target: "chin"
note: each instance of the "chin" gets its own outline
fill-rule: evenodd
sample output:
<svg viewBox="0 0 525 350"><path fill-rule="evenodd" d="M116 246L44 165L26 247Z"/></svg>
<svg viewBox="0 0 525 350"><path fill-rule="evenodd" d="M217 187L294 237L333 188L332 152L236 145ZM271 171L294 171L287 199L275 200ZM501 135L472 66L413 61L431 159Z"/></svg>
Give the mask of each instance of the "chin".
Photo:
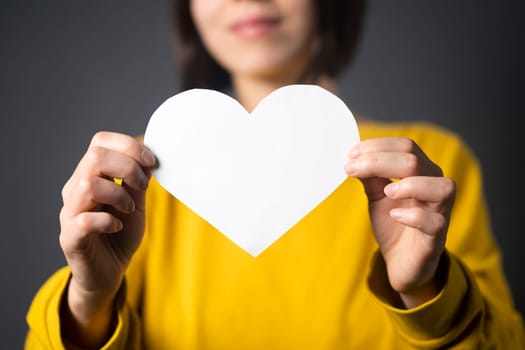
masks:
<svg viewBox="0 0 525 350"><path fill-rule="evenodd" d="M240 57L242 59L232 60L225 65L232 76L239 75L266 78L284 77L293 71L304 65L304 55L302 59L295 58L285 54L281 55L275 55L275 52L270 55L261 53Z"/></svg>

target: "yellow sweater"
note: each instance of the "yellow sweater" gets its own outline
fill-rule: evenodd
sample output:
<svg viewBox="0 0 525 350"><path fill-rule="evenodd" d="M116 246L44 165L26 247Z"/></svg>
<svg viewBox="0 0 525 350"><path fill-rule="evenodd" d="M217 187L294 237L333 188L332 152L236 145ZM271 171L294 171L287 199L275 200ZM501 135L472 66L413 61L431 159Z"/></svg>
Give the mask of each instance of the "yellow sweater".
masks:
<svg viewBox="0 0 525 350"><path fill-rule="evenodd" d="M142 243L127 272L126 283L119 295L117 328L104 349L270 349L274 350L315 349L421 349L425 348L498 349L525 350L525 334L521 316L516 312L500 260L500 251L492 234L482 188L479 164L466 145L452 133L432 125L422 123L402 124L366 123L359 125L362 139L384 136L405 136L414 139L443 170L444 174L457 182L457 195L447 240L448 280L437 298L410 310L397 309L388 303L388 283L382 272L382 264L368 220L367 200L359 181L349 177L334 193L258 257L254 258L239 248L164 190L153 180L148 190L147 205L147 229ZM59 305L70 275L69 269L65 267L55 273L36 294L27 316L29 328L25 349L61 349Z"/></svg>

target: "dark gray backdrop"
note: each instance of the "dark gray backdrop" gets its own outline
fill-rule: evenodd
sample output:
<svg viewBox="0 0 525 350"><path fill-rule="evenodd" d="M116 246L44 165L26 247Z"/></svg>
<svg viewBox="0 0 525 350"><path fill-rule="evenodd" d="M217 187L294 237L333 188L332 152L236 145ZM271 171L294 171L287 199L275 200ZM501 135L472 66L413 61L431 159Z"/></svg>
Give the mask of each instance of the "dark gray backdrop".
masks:
<svg viewBox="0 0 525 350"><path fill-rule="evenodd" d="M94 132L104 129L136 135L142 133L153 110L165 99L178 91L177 77L171 58L167 1L64 1L37 1L3 0L0 6L0 88L1 174L2 198L0 202L2 283L0 304L2 347L8 349L21 348L26 328L24 317L36 290L53 271L65 263L58 244L58 213L61 206L60 189L73 170ZM523 237L522 220L523 175L518 166L523 167L521 119L522 115L524 44L523 6L521 1L435 1L431 2L370 0L363 41L356 61L346 72L341 81L343 96L353 111L383 120L421 119L433 121L459 132L480 158L485 174L485 183L497 238L503 250L505 267L519 310L525 310L525 288L521 282Z"/></svg>

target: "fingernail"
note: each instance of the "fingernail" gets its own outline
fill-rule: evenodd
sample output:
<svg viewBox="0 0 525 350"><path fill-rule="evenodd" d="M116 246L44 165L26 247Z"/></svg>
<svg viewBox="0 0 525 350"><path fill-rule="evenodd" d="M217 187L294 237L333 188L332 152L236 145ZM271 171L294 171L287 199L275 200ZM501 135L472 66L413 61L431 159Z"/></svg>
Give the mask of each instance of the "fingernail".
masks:
<svg viewBox="0 0 525 350"><path fill-rule="evenodd" d="M147 176L147 175L143 177L141 182L141 186L142 190L146 190L147 189L149 184L150 176Z"/></svg>
<svg viewBox="0 0 525 350"><path fill-rule="evenodd" d="M359 149L353 149L353 151L352 149L349 155L351 160L352 159L359 157L361 154L361 153Z"/></svg>
<svg viewBox="0 0 525 350"><path fill-rule="evenodd" d="M123 224L119 219L116 224L116 229L115 227L116 231L114 232L118 232L122 230L123 228Z"/></svg>
<svg viewBox="0 0 525 350"><path fill-rule="evenodd" d="M128 213L133 213L135 210L135 204L133 200L131 200L128 204Z"/></svg>
<svg viewBox="0 0 525 350"><path fill-rule="evenodd" d="M349 160L345 165L345 170L348 175L353 175L356 173L357 169L357 162L352 160Z"/></svg>
<svg viewBox="0 0 525 350"><path fill-rule="evenodd" d="M394 197L398 192L398 187L399 187L397 183L390 183L389 185L385 186L384 190L385 194L389 197Z"/></svg>
<svg viewBox="0 0 525 350"><path fill-rule="evenodd" d="M395 219L401 219L403 215L402 210L399 209L399 208L395 208L390 210L390 216Z"/></svg>
<svg viewBox="0 0 525 350"><path fill-rule="evenodd" d="M151 166L155 165L156 161L156 157L155 156L151 151L146 148L144 148L141 156L143 160L147 166Z"/></svg>

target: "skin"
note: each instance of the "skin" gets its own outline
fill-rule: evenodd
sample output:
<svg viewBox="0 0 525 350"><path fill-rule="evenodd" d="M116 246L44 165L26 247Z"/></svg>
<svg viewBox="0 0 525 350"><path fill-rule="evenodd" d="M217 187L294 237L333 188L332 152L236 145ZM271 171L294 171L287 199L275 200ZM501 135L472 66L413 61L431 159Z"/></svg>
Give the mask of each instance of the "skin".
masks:
<svg viewBox="0 0 525 350"><path fill-rule="evenodd" d="M61 309L62 330L66 341L87 348L98 348L107 341L112 331L111 325L115 318L114 302L130 259L140 244L144 231L144 199L155 157L146 147L134 138L117 133L101 132L94 136L88 149L62 190L63 206L60 215L60 244L72 272L72 276ZM370 220L386 266L388 284L399 297L404 307L411 308L429 300L439 293L441 286L437 278L455 194L455 184L451 179L443 177L442 172L411 139L400 138L379 138L360 142L349 151L348 161L344 166L347 174L360 180L368 197ZM192 17L199 33L211 55L230 73L238 100L250 111L261 99L276 88L296 82L315 51L316 41L313 3L308 0L192 0L191 5ZM235 30L231 26L256 18L271 21ZM337 94L336 82L325 76L316 83ZM114 182L113 178L125 179L122 186Z"/></svg>
<svg viewBox="0 0 525 350"><path fill-rule="evenodd" d="M252 110L262 98L278 86L282 86L290 82L295 82L304 70L316 49L316 37L315 14L312 1L306 0L246 1L208 0L195 0L190 2L190 8L195 25L204 44L214 59L231 74L237 97L248 110ZM273 25L265 26L253 26L244 31L234 30L236 26L250 20L273 21Z"/></svg>
<svg viewBox="0 0 525 350"><path fill-rule="evenodd" d="M62 326L66 340L87 348L97 348L107 339L111 331L111 324L115 316L113 303L121 284L125 270L133 254L140 244L144 230L145 191L149 181L149 170L156 162L154 155L142 144L130 136L115 133L99 132L93 138L84 156L62 190L63 206L60 213L60 244L72 274L62 309ZM113 178L125 179L122 186L114 182Z"/></svg>
<svg viewBox="0 0 525 350"><path fill-rule="evenodd" d="M375 237L378 243L385 262L390 286L397 292L406 308L418 306L436 296L442 287L437 279L437 271L444 248L448 226L455 195L455 182L449 178L443 177L441 169L429 159L411 139L393 137L372 139L360 142L349 151L349 160L344 167L348 175L359 178L363 184L369 203L369 213ZM400 179L394 183L389 179Z"/></svg>

